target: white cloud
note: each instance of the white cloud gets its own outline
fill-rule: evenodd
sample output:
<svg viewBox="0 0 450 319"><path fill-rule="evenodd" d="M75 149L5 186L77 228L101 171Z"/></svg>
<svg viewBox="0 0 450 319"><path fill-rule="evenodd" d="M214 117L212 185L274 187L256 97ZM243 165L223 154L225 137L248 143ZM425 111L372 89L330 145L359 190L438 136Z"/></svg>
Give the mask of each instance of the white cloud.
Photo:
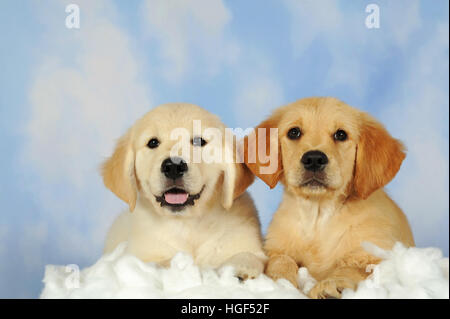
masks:
<svg viewBox="0 0 450 319"><path fill-rule="evenodd" d="M248 79L241 81L238 86L234 104L235 108L234 111L238 119L239 124L244 128L257 126L258 122L256 121L261 121L270 114L271 110L283 104L283 90L280 84L273 76L262 75L254 74Z"/></svg>
<svg viewBox="0 0 450 319"><path fill-rule="evenodd" d="M231 13L222 0L196 0L192 1L176 0L171 1L159 0L146 0L143 6L144 24L149 36L158 40L161 46L160 55L164 63L160 71L169 81L179 82L195 67L210 75L216 73L222 64L229 64L234 61L239 51L237 44L230 40L226 33L226 27L231 19Z"/></svg>
<svg viewBox="0 0 450 319"><path fill-rule="evenodd" d="M242 128L253 127L270 115L273 109L284 103L284 93L283 86L273 65L271 60L266 57L263 53L250 46L245 46L245 56L240 57L234 69L234 73L236 74L234 84L233 109L236 119L236 124Z"/></svg>
<svg viewBox="0 0 450 319"><path fill-rule="evenodd" d="M77 30L67 30L50 16L63 11L62 2L50 3L41 17L48 27L47 36L49 43L35 72L29 95L30 107L24 129L25 145L21 153L22 165L35 177L27 185L36 196L37 205L49 224L49 236L34 236L32 248L47 241L53 241L61 256L92 256L99 251L104 239L106 229L120 209L119 201L103 187L98 168L103 159L111 153L116 139L139 117L151 108L151 93L141 78L140 63L131 48L130 38L126 32L114 23L115 15L114 7L110 1L78 1L81 13L81 28ZM25 250L30 247L22 245Z"/></svg>
<svg viewBox="0 0 450 319"><path fill-rule="evenodd" d="M311 0L300 1L294 0L285 0L284 2L291 17L291 39L294 49L294 53L297 57L306 50L316 38L323 34L336 33L342 26L344 18L338 6L338 2L334 0L323 0L319 1Z"/></svg>
<svg viewBox="0 0 450 319"><path fill-rule="evenodd" d="M420 4L418 0L410 1L404 1L384 2L380 4L380 29L368 29L365 25L365 20L368 14L365 10L365 4L344 8L344 1L324 0L319 1L309 0L300 1L292 0L283 1L291 18L291 39L294 57L300 59L306 50L316 41L322 45L322 50L326 50L330 57L330 66L324 82L327 87L343 86L352 88L355 95L363 96L367 89L368 76L374 71L372 64L374 59L382 59L393 47L407 50L408 44L412 41L414 33L421 26L420 11Z"/></svg>
<svg viewBox="0 0 450 319"><path fill-rule="evenodd" d="M299 56L317 39L324 39L328 48L341 48L335 52L339 53L343 48L336 44L348 42L363 45L372 42L378 43L377 51L381 52L392 46L403 48L412 40L412 36L422 24L420 16L420 2L416 0L383 2L379 4L380 12L380 29L367 29L365 23L365 19L369 13L365 12L366 4L348 7L344 7L344 1L324 0L320 1L308 0L299 1L293 0L284 0L285 5L291 17L291 41L294 48L294 55ZM373 36L380 33L382 37ZM347 58L354 58L354 56L347 56Z"/></svg>
<svg viewBox="0 0 450 319"><path fill-rule="evenodd" d="M19 251L16 253L23 256L23 263L27 271L32 271L41 267L45 264L44 255L44 248L42 244L48 240L48 224L44 221L39 221L41 222L30 224L26 224L23 228L23 232L19 239Z"/></svg>
<svg viewBox="0 0 450 319"><path fill-rule="evenodd" d="M383 24L381 27L389 42L398 46L403 47L407 46L415 32L422 26L422 21L420 15L420 1L412 1L408 0L407 3L404 1L389 1L382 5L380 15Z"/></svg>
<svg viewBox="0 0 450 319"><path fill-rule="evenodd" d="M358 27L357 23L358 19L354 12L346 10L345 15L339 7L339 2L333 0L317 1L306 0L304 1L286 0L285 3L291 17L291 42L293 46L293 53L296 58L301 58L303 53L312 45L314 41L323 41L324 45L323 50L328 50L331 57L331 62L327 77L324 81L328 87L332 87L336 85L345 85L354 88L356 92L363 92L367 77L363 70L366 62L356 58L350 48L345 46L345 39L351 39L352 42L358 42L362 44L367 40L364 36L365 26L362 18Z"/></svg>
<svg viewBox="0 0 450 319"><path fill-rule="evenodd" d="M448 51L449 44L448 40L449 34L448 24L438 24L431 36L418 51L413 53L408 67L408 71L400 88L398 95L388 107L383 115L383 120L408 147L408 155L398 177L398 181L392 186L392 193L406 213L412 223L414 232L419 242L425 242L434 243L438 240L448 245L449 180L448 131L449 104L448 99L448 72L449 68Z"/></svg>

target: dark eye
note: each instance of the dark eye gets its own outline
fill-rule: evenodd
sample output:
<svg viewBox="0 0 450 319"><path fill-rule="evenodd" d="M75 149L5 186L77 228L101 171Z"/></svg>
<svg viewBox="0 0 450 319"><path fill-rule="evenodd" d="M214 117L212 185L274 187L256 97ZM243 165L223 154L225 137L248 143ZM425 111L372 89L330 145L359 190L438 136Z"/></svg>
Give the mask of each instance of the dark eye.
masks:
<svg viewBox="0 0 450 319"><path fill-rule="evenodd" d="M153 149L159 146L160 143L158 139L154 138L153 138L151 139L150 139L147 145L149 148Z"/></svg>
<svg viewBox="0 0 450 319"><path fill-rule="evenodd" d="M347 138L347 133L343 130L340 129L336 131L334 135L334 139L337 141L345 141Z"/></svg>
<svg viewBox="0 0 450 319"><path fill-rule="evenodd" d="M194 137L192 140L192 145L194 146L198 146L202 147L208 143L202 138L200 137Z"/></svg>
<svg viewBox="0 0 450 319"><path fill-rule="evenodd" d="M301 131L299 127L294 127L289 130L287 134L288 138L292 140L295 140L301 137Z"/></svg>

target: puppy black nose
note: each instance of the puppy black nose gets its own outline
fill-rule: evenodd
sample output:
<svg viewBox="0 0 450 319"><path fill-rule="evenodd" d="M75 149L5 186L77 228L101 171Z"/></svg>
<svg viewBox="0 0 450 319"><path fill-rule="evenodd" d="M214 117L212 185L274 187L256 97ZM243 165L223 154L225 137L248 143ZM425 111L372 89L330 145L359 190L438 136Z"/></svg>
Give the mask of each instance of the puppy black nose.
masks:
<svg viewBox="0 0 450 319"><path fill-rule="evenodd" d="M303 164L305 169L311 171L315 172L317 171L321 171L324 169L328 162L328 158L327 158L326 154L320 151L315 150L313 151L309 151L304 154L301 159L301 163Z"/></svg>
<svg viewBox="0 0 450 319"><path fill-rule="evenodd" d="M178 157L173 157L175 158L168 158L163 161L161 165L161 171L166 177L174 180L183 176L183 175L188 169L186 162L182 159Z"/></svg>

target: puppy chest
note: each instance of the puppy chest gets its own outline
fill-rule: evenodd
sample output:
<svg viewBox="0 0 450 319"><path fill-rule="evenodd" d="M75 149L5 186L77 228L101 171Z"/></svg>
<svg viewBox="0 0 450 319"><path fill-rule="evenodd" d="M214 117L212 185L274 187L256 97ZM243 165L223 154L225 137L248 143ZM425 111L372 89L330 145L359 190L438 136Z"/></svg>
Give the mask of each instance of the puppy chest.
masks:
<svg viewBox="0 0 450 319"><path fill-rule="evenodd" d="M332 219L306 218L300 218L297 214L296 218L285 219L281 222L271 226L266 243L266 248L269 254L271 250L276 251L281 251L290 256L300 265L308 268L310 272L316 274L325 271L332 266L337 257L341 240L342 231L336 228Z"/></svg>
<svg viewBox="0 0 450 319"><path fill-rule="evenodd" d="M143 223L136 225L131 233L130 248L137 256L145 256L144 260L153 260L170 259L179 252L185 252L192 256L197 263L202 264L207 264L211 256L217 254L222 248L220 239L222 231L218 230L213 231L213 227L199 223L190 223L186 220L178 222L168 221L159 224L155 223L151 224Z"/></svg>
<svg viewBox="0 0 450 319"><path fill-rule="evenodd" d="M193 255L195 251L195 235L194 235L191 227L188 227L183 223L169 221L148 223L141 220L134 223L130 236L130 249L139 256L145 256L145 260L169 259L179 252L184 252Z"/></svg>

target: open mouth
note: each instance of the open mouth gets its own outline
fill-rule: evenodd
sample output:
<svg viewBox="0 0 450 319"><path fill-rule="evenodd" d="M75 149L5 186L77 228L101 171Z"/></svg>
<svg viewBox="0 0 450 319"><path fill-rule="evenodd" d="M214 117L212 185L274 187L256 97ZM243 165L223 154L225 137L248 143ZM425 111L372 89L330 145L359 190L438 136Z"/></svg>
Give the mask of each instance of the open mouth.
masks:
<svg viewBox="0 0 450 319"><path fill-rule="evenodd" d="M170 189L166 191L160 196L156 196L156 201L160 203L161 207L167 206L173 211L180 211L187 206L192 206L195 204L195 200L199 199L202 192L204 188L204 185L202 189L198 194L191 195L183 189L175 187Z"/></svg>

